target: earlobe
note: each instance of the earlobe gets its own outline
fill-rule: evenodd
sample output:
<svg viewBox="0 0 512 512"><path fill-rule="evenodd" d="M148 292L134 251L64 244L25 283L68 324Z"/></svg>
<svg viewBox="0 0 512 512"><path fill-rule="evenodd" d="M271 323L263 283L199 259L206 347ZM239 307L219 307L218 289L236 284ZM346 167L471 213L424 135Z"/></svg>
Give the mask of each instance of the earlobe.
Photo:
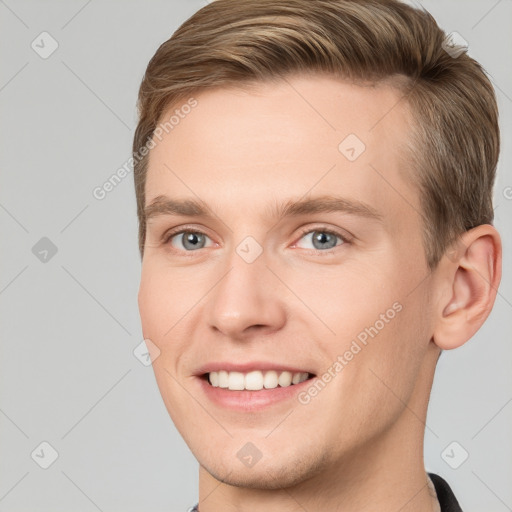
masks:
<svg viewBox="0 0 512 512"><path fill-rule="evenodd" d="M448 249L440 263L444 268L442 287L446 288L443 293L444 299L439 305L438 313L433 338L434 343L443 350L449 350L461 346L475 334L487 318L493 307L501 277L501 267L502 249L500 236L493 226L487 224L478 226L464 233L457 245L459 250Z"/></svg>

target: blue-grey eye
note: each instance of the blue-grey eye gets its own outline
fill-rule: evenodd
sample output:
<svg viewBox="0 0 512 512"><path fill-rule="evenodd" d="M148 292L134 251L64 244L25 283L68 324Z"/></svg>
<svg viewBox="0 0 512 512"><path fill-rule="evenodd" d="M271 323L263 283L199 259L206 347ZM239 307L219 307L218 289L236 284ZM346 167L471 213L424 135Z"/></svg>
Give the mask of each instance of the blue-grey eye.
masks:
<svg viewBox="0 0 512 512"><path fill-rule="evenodd" d="M188 251L192 251L204 248L205 246L207 236L202 233L190 231L182 231L184 232L177 233L171 237L171 245L176 248L182 250Z"/></svg>
<svg viewBox="0 0 512 512"><path fill-rule="evenodd" d="M338 245L340 245L345 242L341 236L326 230L314 230L305 234L302 239L309 239L310 243L313 245L313 249L318 250L325 250L331 249ZM341 241L338 244L338 238ZM307 249L310 247L302 247Z"/></svg>

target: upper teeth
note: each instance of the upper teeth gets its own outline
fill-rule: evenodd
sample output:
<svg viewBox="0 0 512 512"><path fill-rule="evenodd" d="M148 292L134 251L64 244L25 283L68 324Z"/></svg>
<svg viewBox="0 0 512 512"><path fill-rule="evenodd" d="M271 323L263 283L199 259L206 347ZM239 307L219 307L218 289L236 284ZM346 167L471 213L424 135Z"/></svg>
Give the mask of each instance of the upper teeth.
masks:
<svg viewBox="0 0 512 512"><path fill-rule="evenodd" d="M217 387L226 388L230 390L260 390L264 388L269 389L275 388L278 386L285 387L302 382L307 380L309 374L305 372L292 373L288 371L277 372L272 370L264 372L258 371L252 371L247 373L222 371L209 372L209 381L213 387Z"/></svg>

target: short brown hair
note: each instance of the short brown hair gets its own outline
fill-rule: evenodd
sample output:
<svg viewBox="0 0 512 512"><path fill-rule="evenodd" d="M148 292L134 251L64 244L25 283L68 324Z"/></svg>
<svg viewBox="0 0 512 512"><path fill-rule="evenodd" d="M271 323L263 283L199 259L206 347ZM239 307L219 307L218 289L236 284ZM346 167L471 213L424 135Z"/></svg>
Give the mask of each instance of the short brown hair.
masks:
<svg viewBox="0 0 512 512"><path fill-rule="evenodd" d="M401 77L393 82L410 106L415 125L409 144L411 167L410 178L420 191L423 225L423 240L427 262L431 269L435 268L446 249L462 232L481 224L491 224L493 220L492 194L500 145L497 108L494 90L482 67L465 53L456 56L446 51L446 36L429 13L393 0L216 0L198 11L161 45L149 63L140 87L138 101L139 120L133 140L134 174L139 224L139 250L143 258L146 231L145 206L145 186L149 153L141 156L140 151L151 139L159 121L169 107L205 89L273 80L295 73L325 73L348 80L372 82Z"/></svg>

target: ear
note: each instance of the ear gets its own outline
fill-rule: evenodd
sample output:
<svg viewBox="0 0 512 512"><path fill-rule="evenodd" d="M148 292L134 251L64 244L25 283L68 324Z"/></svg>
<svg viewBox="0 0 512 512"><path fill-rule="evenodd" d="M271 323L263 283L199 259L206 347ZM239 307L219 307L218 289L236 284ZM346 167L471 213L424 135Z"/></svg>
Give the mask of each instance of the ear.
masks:
<svg viewBox="0 0 512 512"><path fill-rule="evenodd" d="M440 262L441 272L441 297L436 310L437 318L433 336L434 343L443 350L449 350L461 346L475 334L489 315L494 304L501 277L502 255L502 246L499 234L493 226L487 224L476 227L464 233L455 244L448 249Z"/></svg>

